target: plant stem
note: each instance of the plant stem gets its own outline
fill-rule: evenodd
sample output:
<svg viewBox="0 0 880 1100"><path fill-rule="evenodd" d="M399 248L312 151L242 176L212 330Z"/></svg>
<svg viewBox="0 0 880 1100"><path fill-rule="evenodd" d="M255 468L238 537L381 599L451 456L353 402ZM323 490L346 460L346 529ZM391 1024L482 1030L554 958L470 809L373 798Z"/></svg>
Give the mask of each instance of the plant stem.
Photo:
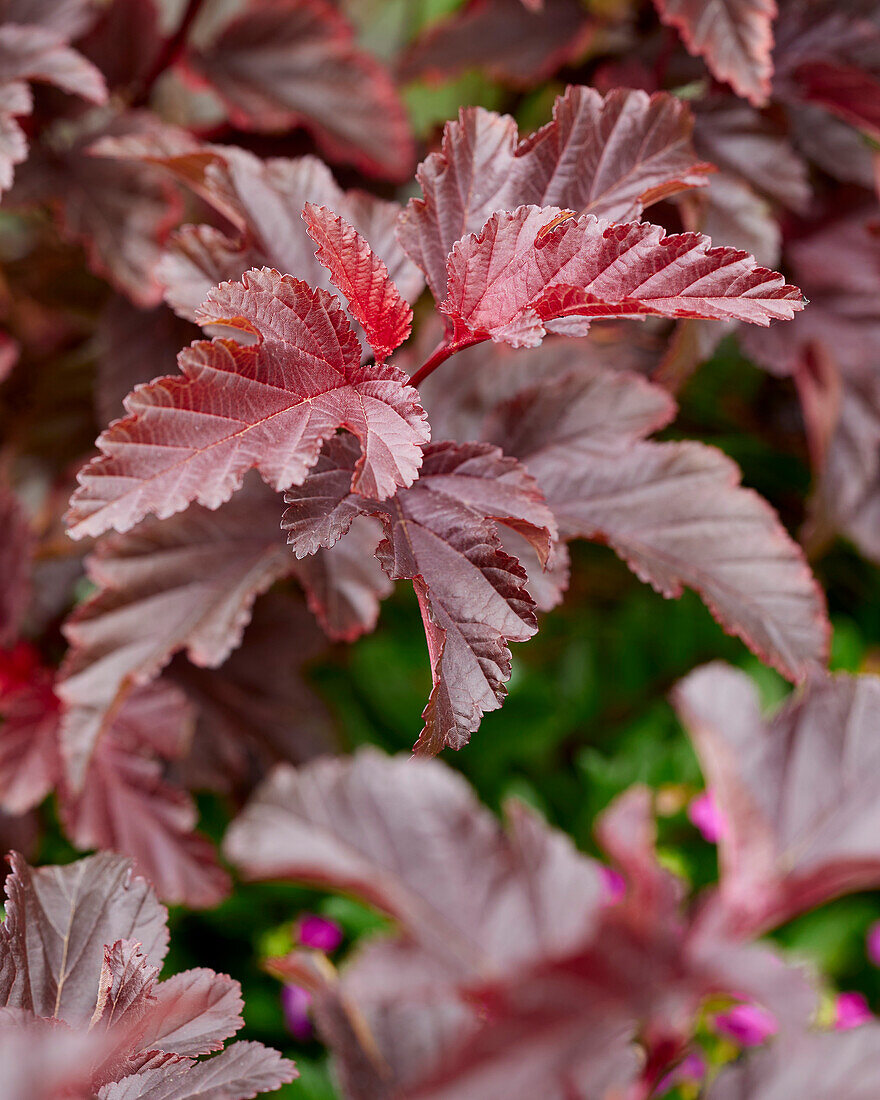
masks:
<svg viewBox="0 0 880 1100"><path fill-rule="evenodd" d="M483 342L484 338L474 337L469 335L463 338L454 339L450 342L442 341L421 367L411 376L409 383L417 388L433 371L454 354L478 343Z"/></svg>
<svg viewBox="0 0 880 1100"><path fill-rule="evenodd" d="M175 33L166 40L151 69L131 103L131 107L141 107L146 105L155 84L161 75L176 62L182 53L190 30L205 0L188 0L187 6Z"/></svg>

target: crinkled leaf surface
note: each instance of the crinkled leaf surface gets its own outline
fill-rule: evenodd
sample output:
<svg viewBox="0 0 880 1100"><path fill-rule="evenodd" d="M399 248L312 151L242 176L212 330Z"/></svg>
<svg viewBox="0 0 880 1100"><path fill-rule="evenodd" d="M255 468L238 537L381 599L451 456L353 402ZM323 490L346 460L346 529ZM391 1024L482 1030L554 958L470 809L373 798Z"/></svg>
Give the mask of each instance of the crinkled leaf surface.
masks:
<svg viewBox="0 0 880 1100"><path fill-rule="evenodd" d="M0 973L6 974L9 965L14 975L11 983L0 982L5 1005L27 1009L42 1017L57 1017L74 1026L87 1026L94 1010L105 946L123 938L138 941L151 964L160 964L168 947L167 912L161 907L146 880L131 875L131 861L117 855L102 853L69 865L32 869L20 856L12 854L13 874L6 878L6 919L0 935Z"/></svg>
<svg viewBox="0 0 880 1100"><path fill-rule="evenodd" d="M384 362L393 351L408 338L411 330L412 310L390 278L385 264L371 249L367 241L343 219L325 207L306 203L303 214L308 232L317 246L317 257L330 273L331 281L347 300L350 312L363 327L377 362Z"/></svg>
<svg viewBox="0 0 880 1100"><path fill-rule="evenodd" d="M822 595L798 546L791 540L768 504L752 491L741 487L737 467L719 451L694 442L656 443L638 438L667 423L675 409L665 392L626 372L599 371L526 391L499 407L486 424L486 436L520 458L540 485L564 538L585 537L608 543L641 578L667 597L677 597L685 584L695 589L725 629L739 636L762 657L792 679L801 680L813 665L825 661L829 629Z"/></svg>
<svg viewBox="0 0 880 1100"><path fill-rule="evenodd" d="M462 110L458 120L446 124L440 152L429 155L416 172L425 198L411 200L400 226L400 242L422 270L438 303L445 297L447 281L446 259L456 242L471 233L477 233L493 213L529 204L553 206L623 222L638 217L644 206L682 190L703 185L710 166L700 161L691 144L693 118L685 105L664 93L650 97L641 91L614 90L604 98L592 89L574 86L556 100L553 121L521 141L513 120L475 107Z"/></svg>
<svg viewBox="0 0 880 1100"><path fill-rule="evenodd" d="M147 876L165 902L198 908L216 905L229 891L228 875L218 866L212 844L194 832L198 814L191 796L163 779L163 761L155 752L156 732L161 733L161 748L183 751L191 736L195 716L181 690L162 681L132 690L113 714L110 725L92 754L80 794L64 791L59 809L67 836L81 849L96 848L114 850L134 859L137 871Z"/></svg>
<svg viewBox="0 0 880 1100"><path fill-rule="evenodd" d="M164 519L195 501L215 509L238 489L247 470L256 467L268 484L279 490L301 482L318 457L322 442L343 426L359 438L363 452L353 473L352 490L383 499L415 478L428 429L416 394L396 367L361 365L361 348L335 298L267 268L246 273L241 282L226 283L212 291L200 312L200 323L231 331L247 343L218 338L197 343L179 353L180 374L137 388L126 403L127 417L114 423L97 441L102 454L79 473L80 487L72 501L68 520L73 538L114 528L124 532L150 512Z"/></svg>
<svg viewBox="0 0 880 1100"><path fill-rule="evenodd" d="M645 223L607 225L590 214L559 221L562 211L554 207L523 206L511 213L494 214L481 231L457 243L448 259L448 295L440 307L455 326L456 338L492 339L518 346L535 346L554 327L571 335L582 335L591 318L648 315L747 321L765 326L775 319L789 320L805 305L800 290L786 284L782 275L758 266L752 256L731 248L713 247L709 238L693 233L668 236L658 227Z"/></svg>

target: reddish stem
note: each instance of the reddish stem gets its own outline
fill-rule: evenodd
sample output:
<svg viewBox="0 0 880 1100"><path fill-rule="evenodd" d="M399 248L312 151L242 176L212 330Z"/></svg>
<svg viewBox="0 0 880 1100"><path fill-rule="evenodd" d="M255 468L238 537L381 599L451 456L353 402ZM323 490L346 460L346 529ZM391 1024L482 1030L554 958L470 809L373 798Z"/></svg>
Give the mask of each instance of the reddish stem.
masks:
<svg viewBox="0 0 880 1100"><path fill-rule="evenodd" d="M133 97L131 106L140 107L146 105L155 84L161 75L177 61L183 52L189 32L205 0L189 0L176 32L166 40L150 71L144 80L139 92Z"/></svg>
<svg viewBox="0 0 880 1100"><path fill-rule="evenodd" d="M454 354L478 343L483 342L484 338L472 336L468 333L465 337L455 338L450 342L443 341L409 380L411 385L418 387L433 371Z"/></svg>

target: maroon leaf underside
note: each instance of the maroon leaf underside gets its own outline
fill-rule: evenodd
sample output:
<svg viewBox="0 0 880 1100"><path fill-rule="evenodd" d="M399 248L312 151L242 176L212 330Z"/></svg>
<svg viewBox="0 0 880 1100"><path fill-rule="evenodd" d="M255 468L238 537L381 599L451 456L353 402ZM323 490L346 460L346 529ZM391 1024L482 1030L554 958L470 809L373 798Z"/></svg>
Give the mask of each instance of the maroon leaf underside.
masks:
<svg viewBox="0 0 880 1100"><path fill-rule="evenodd" d="M826 658L829 629L823 598L799 547L791 540L768 504L752 491L739 486L739 469L719 451L695 442L658 443L643 440L643 436L667 424L676 408L665 392L635 375L598 368L527 390L499 406L484 424L484 436L521 459L539 484L564 538L589 538L609 544L636 574L666 597L680 597L684 584L697 590L719 622L792 680L799 680Z"/></svg>
<svg viewBox="0 0 880 1100"><path fill-rule="evenodd" d="M444 78L478 66L493 79L527 90L551 76L559 69L581 55L594 34L594 25L577 0L548 0L543 5L524 4L519 0L471 0L463 8L431 28L410 47L400 63L399 74L402 80Z"/></svg>
<svg viewBox="0 0 880 1100"><path fill-rule="evenodd" d="M194 832L198 816L195 804L187 792L164 781L162 756L180 755L188 748L195 716L181 691L161 681L129 692L90 758L81 793L74 794L65 786L60 797L60 813L67 837L80 849L97 848L119 852L134 859L136 869L150 880L164 902L198 908L214 906L228 894L231 880L218 865L212 844ZM158 746L155 741L157 730L162 737Z"/></svg>
<svg viewBox="0 0 880 1100"><path fill-rule="evenodd" d="M104 539L87 562L89 575L99 590L75 611L63 628L71 648L62 667L58 691L65 705L62 736L68 773L75 787L80 785L89 757L130 690L150 682L176 651L185 648L190 660L198 666L218 667L239 644L256 596L295 567L280 530L281 499L251 475L244 489L216 513L198 507L165 522L149 520L129 534Z"/></svg>
<svg viewBox="0 0 880 1100"><path fill-rule="evenodd" d="M721 882L713 916L741 938L757 935L840 894L874 887L880 875L880 851L876 845L876 745L872 733L880 714L880 681L876 677L816 674L799 697L784 705L769 721L762 716L756 691L746 675L719 663L694 672L676 688L675 703L692 739L727 826L720 840Z"/></svg>

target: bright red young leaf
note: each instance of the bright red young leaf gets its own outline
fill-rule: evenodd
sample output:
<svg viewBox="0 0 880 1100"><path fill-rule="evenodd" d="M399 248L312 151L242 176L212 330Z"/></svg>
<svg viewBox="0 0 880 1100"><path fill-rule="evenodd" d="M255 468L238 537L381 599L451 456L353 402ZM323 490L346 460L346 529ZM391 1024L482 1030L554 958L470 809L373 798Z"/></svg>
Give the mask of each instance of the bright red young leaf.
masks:
<svg viewBox="0 0 880 1100"><path fill-rule="evenodd" d="M711 72L719 81L728 82L736 93L757 106L764 106L769 98L772 72L773 22L777 12L776 0L690 0L654 0L661 19L679 31L686 46L692 54L702 56Z"/></svg>
<svg viewBox="0 0 880 1100"><path fill-rule="evenodd" d="M418 482L384 504L364 500L349 491L355 451L350 440L333 439L302 490L285 495L290 504L283 521L295 553L301 558L342 538L359 511L377 515L383 522L386 537L377 550L380 562L391 580L412 579L420 605L432 667L433 691L423 715L425 725L414 751L435 754L448 745L460 749L478 727L483 712L500 708L505 692L503 685L510 675L509 641L526 641L537 629L533 602L525 589L526 573L502 548L494 523L505 524L528 539L546 562L556 527L535 484L518 463L487 444L434 444L427 446Z"/></svg>
<svg viewBox="0 0 880 1100"><path fill-rule="evenodd" d="M382 364L394 350L407 339L411 331L413 311L390 278L386 266L360 234L342 218L323 206L306 203L302 214L309 234L317 246L317 258L329 272L332 283L347 300L350 312L363 327L377 362Z"/></svg>
<svg viewBox="0 0 880 1100"><path fill-rule="evenodd" d="M73 538L114 528L124 532L150 512L164 519L194 501L215 509L240 487L244 473L256 466L267 483L280 490L303 481L318 456L322 442L343 426L361 441L362 453L352 474L352 490L382 499L415 479L428 429L416 395L400 371L390 366L361 366L361 348L335 299L295 279L264 268L213 290L200 311L200 323L237 334L244 344L228 338L196 343L179 354L181 374L138 387L126 402L128 416L112 425L97 441L103 454L79 473L80 488L72 499L68 520Z"/></svg>
<svg viewBox="0 0 880 1100"><path fill-rule="evenodd" d="M447 256L461 238L480 230L493 213L529 204L558 207L623 222L640 216L643 207L687 188L702 186L710 166L700 161L691 144L693 119L685 104L664 93L649 97L644 92L615 89L604 98L591 88L571 87L555 101L553 121L521 141L514 120L475 107L461 110L458 121L446 123L441 151L430 155L416 171L425 198L411 200L398 230L401 244L426 275L434 297L440 302L447 290Z"/></svg>
<svg viewBox="0 0 880 1100"><path fill-rule="evenodd" d="M295 566L279 528L282 509L280 497L256 480L250 480L244 490L215 514L197 507L168 522L149 521L129 534L104 539L87 562L88 572L98 591L75 611L63 628L71 647L63 664L58 690L65 705L63 741L69 774L76 787L80 785L87 760L128 692L135 686L149 683L177 650L185 648L191 661L200 666L218 667L240 642L256 596Z"/></svg>
<svg viewBox="0 0 880 1100"><path fill-rule="evenodd" d="M242 1026L240 989L235 981L207 970L186 971L163 983L156 980L168 944L167 917L145 880L131 876L130 861L103 853L67 866L32 870L18 854L11 855L14 873L6 879L7 917L0 934L0 1037L14 1034L23 1053L22 1091L11 1094L16 1100L35 1097L45 1100L79 1097L193 1100L198 1097L248 1097L277 1088L297 1075L293 1064L258 1043L235 1043L218 1056L197 1062L194 1057L215 1051ZM53 1068L67 1055L66 1080ZM34 1035L43 1036L43 1043L35 1048ZM66 1041L71 1034L78 1040L72 1048ZM76 1050L86 1056L69 1059Z"/></svg>
<svg viewBox="0 0 880 1100"><path fill-rule="evenodd" d="M524 391L500 406L485 424L485 436L522 460L538 482L564 538L589 538L608 543L641 578L667 597L679 597L684 584L695 589L725 629L738 635L763 658L790 678L801 680L812 666L825 661L829 631L822 595L798 546L791 540L770 507L754 492L739 486L739 470L723 453L695 442L655 443L640 438L666 424L675 410L666 393L632 374L596 371Z"/></svg>
<svg viewBox="0 0 880 1100"><path fill-rule="evenodd" d="M254 0L207 41L190 47L184 61L221 95L233 124L249 130L276 132L298 125L306 126L329 159L352 164L365 171L394 180L405 179L412 167L413 149L405 111L388 73L377 61L357 47L351 27L329 0Z"/></svg>
<svg viewBox="0 0 880 1100"><path fill-rule="evenodd" d="M594 25L578 0L548 0L537 3L520 0L471 0L446 19L434 25L412 45L402 59L399 72L402 79L410 80L416 77L443 78L478 67L493 79L527 90L581 55L594 34Z"/></svg>
<svg viewBox="0 0 880 1100"><path fill-rule="evenodd" d="M548 330L582 335L592 318L647 315L747 321L766 326L774 319L790 320L804 305L802 294L779 274L758 266L752 256L730 248L713 248L709 239L699 234L664 235L661 229L646 223L608 225L589 214L559 222L562 211L554 207L521 206L514 212L493 215L479 234L470 235L455 246L448 260L448 291L441 308L455 327L454 343L490 338L520 347L538 345Z"/></svg>
<svg viewBox="0 0 880 1100"><path fill-rule="evenodd" d="M80 794L62 791L60 813L68 837L80 849L100 848L117 851L134 859L137 870L148 878L164 901L196 908L216 905L229 892L228 875L218 866L212 844L194 832L198 815L190 795L163 780L163 759L186 754L196 716L180 690L161 681L130 692L118 708L107 731L91 757Z"/></svg>
<svg viewBox="0 0 880 1100"><path fill-rule="evenodd" d="M880 678L817 675L799 696L782 707L770 720L763 718L756 689L745 674L718 663L693 672L675 690L675 704L692 738L726 827L719 843L721 879L714 915L739 937L752 937L842 893L869 888L880 882L880 847L877 842L877 762L880 751L874 735L880 715Z"/></svg>

